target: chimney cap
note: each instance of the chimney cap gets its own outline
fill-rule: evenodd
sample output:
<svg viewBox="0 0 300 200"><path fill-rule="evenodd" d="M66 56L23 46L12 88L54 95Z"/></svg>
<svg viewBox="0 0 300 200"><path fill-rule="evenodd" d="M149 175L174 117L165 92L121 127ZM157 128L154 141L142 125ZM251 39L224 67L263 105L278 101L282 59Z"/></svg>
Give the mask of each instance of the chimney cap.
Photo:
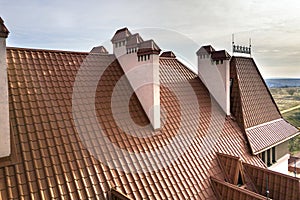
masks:
<svg viewBox="0 0 300 200"><path fill-rule="evenodd" d="M160 56L160 57L171 58L176 58L176 55L171 51L167 51L163 52Z"/></svg>
<svg viewBox="0 0 300 200"><path fill-rule="evenodd" d="M211 53L211 56L212 60L229 60L231 57L227 51L225 50L221 50L219 51L215 51Z"/></svg>
<svg viewBox="0 0 300 200"><path fill-rule="evenodd" d="M5 38L7 38L9 33L9 32L5 25L4 26L4 22L2 18L0 16L0 37Z"/></svg>
<svg viewBox="0 0 300 200"><path fill-rule="evenodd" d="M198 56L205 53L208 54L210 54L216 50L210 45L204 45L206 46L202 46L196 53Z"/></svg>
<svg viewBox="0 0 300 200"><path fill-rule="evenodd" d="M108 54L109 53L104 46L96 46L95 48L94 46L90 53L95 54Z"/></svg>
<svg viewBox="0 0 300 200"><path fill-rule="evenodd" d="M140 55L154 54L159 55L161 51L161 50L156 43L152 40L149 40L139 43L138 48L138 50L137 54Z"/></svg>
<svg viewBox="0 0 300 200"><path fill-rule="evenodd" d="M127 39L126 47L129 48L135 47L140 43L144 41L140 35L138 34L140 33L135 33L135 34L128 36Z"/></svg>
<svg viewBox="0 0 300 200"><path fill-rule="evenodd" d="M128 29L129 28L125 27L123 28L116 31L116 32L111 40L111 42L114 42L124 40L129 36L132 35Z"/></svg>

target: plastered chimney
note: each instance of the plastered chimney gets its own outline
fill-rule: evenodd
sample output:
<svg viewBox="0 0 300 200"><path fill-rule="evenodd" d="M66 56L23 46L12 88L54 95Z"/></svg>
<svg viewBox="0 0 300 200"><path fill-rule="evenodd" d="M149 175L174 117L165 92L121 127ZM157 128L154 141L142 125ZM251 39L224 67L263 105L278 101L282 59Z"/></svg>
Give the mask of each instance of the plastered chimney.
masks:
<svg viewBox="0 0 300 200"><path fill-rule="evenodd" d="M154 130L160 129L160 97L159 74L159 59L160 49L153 40L144 41L139 34L131 34L127 28L124 28L117 31L111 40L113 45L113 51L127 77L139 100Z"/></svg>
<svg viewBox="0 0 300 200"><path fill-rule="evenodd" d="M0 16L0 95L0 148L0 157L6 157L10 155L11 151L10 133L9 118L9 110L8 89L7 71L6 52L6 39L8 36L9 32L7 28L5 27L4 22Z"/></svg>
<svg viewBox="0 0 300 200"><path fill-rule="evenodd" d="M226 115L230 115L230 59L231 57L225 50L217 51L211 46L210 45L206 46L202 46L196 53L198 57L198 74L200 78L206 86L211 94L226 114Z"/></svg>

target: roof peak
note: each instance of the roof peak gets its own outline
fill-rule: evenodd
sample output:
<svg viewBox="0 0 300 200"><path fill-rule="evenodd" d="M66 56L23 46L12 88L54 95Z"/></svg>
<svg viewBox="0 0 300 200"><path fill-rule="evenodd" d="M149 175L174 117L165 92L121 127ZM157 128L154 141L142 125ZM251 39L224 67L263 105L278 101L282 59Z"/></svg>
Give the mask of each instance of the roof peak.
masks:
<svg viewBox="0 0 300 200"><path fill-rule="evenodd" d="M95 48L94 46L90 53L101 54L108 54L109 53L105 47L103 46L96 46Z"/></svg>
<svg viewBox="0 0 300 200"><path fill-rule="evenodd" d="M128 36L132 35L128 28L127 27L123 27L125 28L118 29L111 40L113 42L119 41L121 40L125 40Z"/></svg>
<svg viewBox="0 0 300 200"><path fill-rule="evenodd" d="M160 57L169 58L176 58L176 55L171 51L167 51L163 52L160 56Z"/></svg>

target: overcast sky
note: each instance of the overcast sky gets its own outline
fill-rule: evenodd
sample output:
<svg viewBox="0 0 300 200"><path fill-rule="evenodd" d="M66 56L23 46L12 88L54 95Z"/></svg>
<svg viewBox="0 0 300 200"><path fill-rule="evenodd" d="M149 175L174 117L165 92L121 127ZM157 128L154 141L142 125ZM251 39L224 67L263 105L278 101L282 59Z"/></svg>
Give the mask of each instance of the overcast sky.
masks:
<svg viewBox="0 0 300 200"><path fill-rule="evenodd" d="M175 0L154 0L150 1L138 0L108 1L94 0L90 1L64 0L32 0L28 1L22 0L0 0L0 14L9 30L8 46L27 47L83 51L90 51L93 46L104 44L109 49L109 41L117 29L127 26L130 30L142 32L142 37L146 39L153 38L162 49L170 50L175 49L176 54L182 55L193 64L195 56L194 52L202 45L211 44L217 49L225 49L231 54L231 34L235 33L235 40L237 44L248 45L248 38L252 37L253 55L264 78L277 77L289 77L300 78L300 2L295 0L280 1L276 0L232 0L228 1L222 0L187 0L183 1Z"/></svg>

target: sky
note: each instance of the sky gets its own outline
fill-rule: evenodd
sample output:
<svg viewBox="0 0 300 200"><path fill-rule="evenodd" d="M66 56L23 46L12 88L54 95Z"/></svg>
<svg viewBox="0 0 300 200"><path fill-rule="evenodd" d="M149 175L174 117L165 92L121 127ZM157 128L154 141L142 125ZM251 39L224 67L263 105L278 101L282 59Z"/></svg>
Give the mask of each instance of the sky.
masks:
<svg viewBox="0 0 300 200"><path fill-rule="evenodd" d="M191 63L191 67L195 67L196 51L203 45L210 44L217 49L225 49L231 54L232 33L235 35L235 43L241 45L248 45L250 37L252 41L252 54L264 78L300 78L300 2L295 0L280 1L276 0L232 0L228 1L220 0L209 1L199 0L187 0L183 1L175 0L154 0L150 1L142 0L116 0L112 1L92 0L81 1L75 0L9 0L0 0L0 14L11 33L7 41L7 46L78 51L90 51L92 47L104 44L107 49L112 50L109 41L117 29L127 27L133 32L140 32L144 39L154 39L163 50L175 50L176 55Z"/></svg>

